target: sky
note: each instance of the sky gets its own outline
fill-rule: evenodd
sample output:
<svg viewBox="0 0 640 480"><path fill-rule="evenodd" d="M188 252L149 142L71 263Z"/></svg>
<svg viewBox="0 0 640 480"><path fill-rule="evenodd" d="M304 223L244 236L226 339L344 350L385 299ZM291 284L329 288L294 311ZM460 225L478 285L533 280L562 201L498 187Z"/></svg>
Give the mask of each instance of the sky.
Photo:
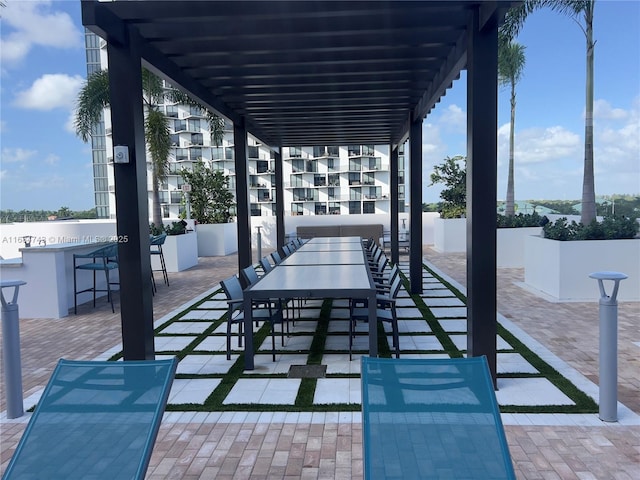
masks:
<svg viewBox="0 0 640 480"><path fill-rule="evenodd" d="M93 185L90 147L74 134L73 119L75 100L86 76L83 28L81 22L80 1L8 0L0 13L0 209L56 209L65 206L77 211L93 208ZM515 200L544 199L573 200L581 198L584 149L585 71L585 35L574 19L543 9L531 15L516 41L525 46L526 63L522 79L518 85L515 130ZM640 195L640 0L597 0L594 23L595 51L594 154L596 195L629 194ZM441 163L447 157L466 153L466 77L464 72L423 122L423 202L438 202L441 186L429 187L429 176L434 165ZM499 90L498 161L498 200L506 197L510 111L508 87Z"/></svg>

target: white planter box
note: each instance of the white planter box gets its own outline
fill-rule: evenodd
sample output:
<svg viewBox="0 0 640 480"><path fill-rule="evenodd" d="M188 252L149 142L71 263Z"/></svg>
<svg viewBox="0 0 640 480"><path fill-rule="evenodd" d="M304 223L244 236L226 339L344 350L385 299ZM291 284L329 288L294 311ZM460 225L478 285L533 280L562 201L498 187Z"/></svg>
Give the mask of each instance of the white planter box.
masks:
<svg viewBox="0 0 640 480"><path fill-rule="evenodd" d="M441 253L466 252L466 218L447 219L437 218L434 221L434 250Z"/></svg>
<svg viewBox="0 0 640 480"><path fill-rule="evenodd" d="M525 237L534 235L539 236L542 232L542 227L522 227L518 228L497 228L497 268L523 268L525 263Z"/></svg>
<svg viewBox="0 0 640 480"><path fill-rule="evenodd" d="M236 223L227 223L223 224L198 224L196 227L198 254L199 257L216 256L225 256L237 252L237 227Z"/></svg>
<svg viewBox="0 0 640 480"><path fill-rule="evenodd" d="M590 278L588 274L599 271L618 271L626 274L629 278L621 282L617 299L624 301L640 301L640 239L614 240L561 241L545 239L539 236L530 236L525 238L525 283L530 286L558 300L589 301L597 301L600 297L597 281ZM607 293L611 293L612 282L605 282Z"/></svg>
<svg viewBox="0 0 640 480"><path fill-rule="evenodd" d="M197 236L194 232L181 235L171 235L167 236L164 245L162 246L166 267L168 272L179 272L197 265L198 261L198 255ZM153 255L151 258L153 270L158 270L161 268L159 259L157 255Z"/></svg>

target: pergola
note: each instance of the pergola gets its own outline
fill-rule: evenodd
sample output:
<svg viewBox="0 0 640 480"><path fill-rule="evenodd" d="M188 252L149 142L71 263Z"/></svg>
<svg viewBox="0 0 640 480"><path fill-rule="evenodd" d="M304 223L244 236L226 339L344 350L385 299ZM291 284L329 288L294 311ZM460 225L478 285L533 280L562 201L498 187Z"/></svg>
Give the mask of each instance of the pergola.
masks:
<svg viewBox="0 0 640 480"><path fill-rule="evenodd" d="M149 359L154 357L152 296L149 269L148 210L141 74L141 65L180 88L203 105L232 121L234 128L239 269L251 264L250 221L247 155L248 132L275 151L277 243L284 243L284 214L281 151L284 146L367 144L389 144L391 153L391 217L392 259L398 259L398 146L409 140L410 196L410 274L412 294L422 292L422 122L464 68L467 72L467 217L468 355L486 355L494 378L496 370L496 238L497 76L498 28L508 8L520 1L469 1L125 1L105 2L82 0L83 25L107 41L113 144L128 147L129 163L114 164L118 235L129 240L119 246L122 330L125 359Z"/></svg>

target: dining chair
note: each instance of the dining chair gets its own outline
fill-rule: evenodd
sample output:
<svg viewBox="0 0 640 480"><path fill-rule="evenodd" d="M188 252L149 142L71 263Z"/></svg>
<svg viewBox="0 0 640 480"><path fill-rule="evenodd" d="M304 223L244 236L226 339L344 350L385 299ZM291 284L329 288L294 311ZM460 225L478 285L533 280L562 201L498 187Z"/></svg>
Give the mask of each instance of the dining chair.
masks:
<svg viewBox="0 0 640 480"><path fill-rule="evenodd" d="M74 313L77 314L77 296L83 293L93 292L93 306L95 309L96 295L97 292L107 292L107 300L111 303L112 313L115 313L111 285L117 285L119 282L112 282L110 276L111 271L118 269L118 245L115 243L102 247L86 254L73 254L74 284ZM92 286L78 291L77 272L82 270L93 272L93 281ZM98 288L96 284L96 272L103 271L105 275L106 283L106 288ZM89 260L90 258L91 262L76 263L79 260Z"/></svg>
<svg viewBox="0 0 640 480"><path fill-rule="evenodd" d="M292 252L292 250L290 246L288 245L284 245L282 248L282 250L284 254L285 257L289 256Z"/></svg>
<svg viewBox="0 0 640 480"><path fill-rule="evenodd" d="M154 275L153 271L162 271L164 282L169 287L169 280L162 248L164 244L167 237L166 233L159 234L161 235L150 236L150 248L151 262L153 262L153 257L158 257L160 264L160 269L155 269L151 265L151 274L153 290L157 292Z"/></svg>
<svg viewBox="0 0 640 480"><path fill-rule="evenodd" d="M390 324L392 328L392 340L396 358L400 358L398 325L396 307L396 300L401 284L399 275L394 281L389 292L384 294L376 294L377 303L376 310L376 317L378 322L386 322ZM359 320L368 321L368 306L359 306L358 300L350 300L350 307L349 338L349 356L352 361L352 349L356 323Z"/></svg>
<svg viewBox="0 0 640 480"><path fill-rule="evenodd" d="M244 318L243 290L237 275L234 275L220 282L227 299L228 306L227 317L226 342L226 350L227 360L230 360L232 328L233 323L238 325L238 347L242 347L242 342ZM256 322L261 321L268 321L270 324L270 330L272 341L272 358L275 363L275 324L280 323L282 327L281 338L284 346L284 332L283 317L280 308L255 306L251 311L251 315Z"/></svg>
<svg viewBox="0 0 640 480"><path fill-rule="evenodd" d="M278 251L276 251L271 253L271 256L273 260L275 265L277 265L281 263L282 262L282 258Z"/></svg>
<svg viewBox="0 0 640 480"><path fill-rule="evenodd" d="M264 256L260 261L264 274L265 274L272 270L273 269L273 265L271 265L267 256Z"/></svg>

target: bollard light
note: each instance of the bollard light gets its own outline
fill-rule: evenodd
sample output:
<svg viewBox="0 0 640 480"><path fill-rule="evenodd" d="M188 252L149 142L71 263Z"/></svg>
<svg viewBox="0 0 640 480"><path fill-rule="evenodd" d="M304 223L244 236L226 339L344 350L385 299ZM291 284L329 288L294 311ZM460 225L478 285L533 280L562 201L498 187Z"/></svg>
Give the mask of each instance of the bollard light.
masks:
<svg viewBox="0 0 640 480"><path fill-rule="evenodd" d="M11 419L20 417L24 414L20 348L19 317L17 299L19 291L19 287L27 283L21 280L8 280L0 282L1 314L3 342L4 379L7 410L7 418ZM12 299L7 301L4 295L4 289L14 287Z"/></svg>
<svg viewBox="0 0 640 480"><path fill-rule="evenodd" d="M617 297L620 281L629 277L625 274L619 272L603 271L589 274L589 278L597 279L600 291L599 310L599 416L602 421L609 422L617 422L617 309L618 305ZM613 281L614 285L611 295L606 294L604 281Z"/></svg>

